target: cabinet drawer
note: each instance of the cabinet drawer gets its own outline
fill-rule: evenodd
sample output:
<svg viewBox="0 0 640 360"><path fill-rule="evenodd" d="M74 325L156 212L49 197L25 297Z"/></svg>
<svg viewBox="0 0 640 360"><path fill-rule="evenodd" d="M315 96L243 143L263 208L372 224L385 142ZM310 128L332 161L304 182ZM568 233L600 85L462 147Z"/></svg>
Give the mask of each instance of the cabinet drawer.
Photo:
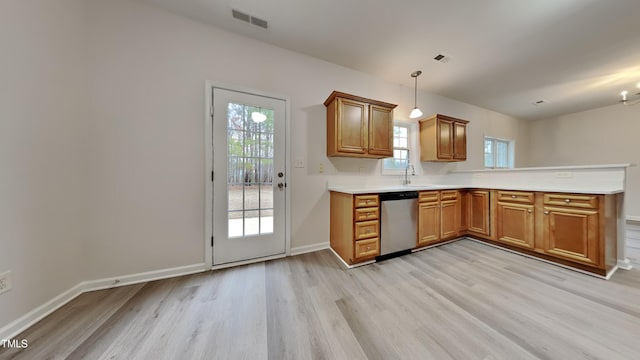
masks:
<svg viewBox="0 0 640 360"><path fill-rule="evenodd" d="M498 201L507 202L514 202L519 203L534 204L534 192L506 191L498 191Z"/></svg>
<svg viewBox="0 0 640 360"><path fill-rule="evenodd" d="M355 221L360 221L375 220L379 219L379 207L372 207L368 208L359 208L355 210Z"/></svg>
<svg viewBox="0 0 640 360"><path fill-rule="evenodd" d="M354 257L356 261L363 258L368 258L373 257L379 255L379 237L369 239L357 241L355 242Z"/></svg>
<svg viewBox="0 0 640 360"><path fill-rule="evenodd" d="M594 195L565 194L559 194L544 194L544 205L552 205L570 207L581 208L596 209L598 206L598 197Z"/></svg>
<svg viewBox="0 0 640 360"><path fill-rule="evenodd" d="M376 219L372 221L364 221L355 223L355 240L359 240L374 237L379 237L379 223Z"/></svg>
<svg viewBox="0 0 640 360"><path fill-rule="evenodd" d="M458 191L456 190L443 190L445 191L441 191L440 198L441 201L448 200L456 200L458 197Z"/></svg>
<svg viewBox="0 0 640 360"><path fill-rule="evenodd" d="M439 195L437 191L421 191L423 192L419 192L419 202L431 202L438 201L439 197Z"/></svg>
<svg viewBox="0 0 640 360"><path fill-rule="evenodd" d="M378 206L379 204L378 195L356 195L355 198L355 207L357 208Z"/></svg>

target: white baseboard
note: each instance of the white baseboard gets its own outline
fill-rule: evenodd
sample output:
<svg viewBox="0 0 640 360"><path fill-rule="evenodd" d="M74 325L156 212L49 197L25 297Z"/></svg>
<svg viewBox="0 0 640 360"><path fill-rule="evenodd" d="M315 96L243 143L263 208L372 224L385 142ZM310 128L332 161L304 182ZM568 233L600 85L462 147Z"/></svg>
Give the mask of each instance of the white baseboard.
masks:
<svg viewBox="0 0 640 360"><path fill-rule="evenodd" d="M329 242L325 242L327 243L322 243L303 246L295 247L296 248L291 248L291 256L294 256L307 253L328 249L330 247Z"/></svg>
<svg viewBox="0 0 640 360"><path fill-rule="evenodd" d="M98 290L134 284L144 282L191 274L205 271L209 268L203 263L185 266L159 270L103 279L82 282L76 285L21 317L1 328L0 329L0 339L12 339L31 326L83 293Z"/></svg>

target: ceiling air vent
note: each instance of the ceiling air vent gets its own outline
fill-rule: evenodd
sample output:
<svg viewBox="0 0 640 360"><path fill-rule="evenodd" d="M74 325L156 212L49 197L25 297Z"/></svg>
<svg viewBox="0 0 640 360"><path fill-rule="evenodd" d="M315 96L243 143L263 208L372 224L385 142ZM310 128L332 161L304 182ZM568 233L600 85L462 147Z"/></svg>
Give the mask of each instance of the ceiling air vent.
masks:
<svg viewBox="0 0 640 360"><path fill-rule="evenodd" d="M267 30L268 26L268 22L266 20L250 15L234 9L232 9L232 14L233 18L243 21L262 28Z"/></svg>
<svg viewBox="0 0 640 360"><path fill-rule="evenodd" d="M232 14L233 18L249 23L250 23L250 15L247 14L234 9L232 9Z"/></svg>
<svg viewBox="0 0 640 360"><path fill-rule="evenodd" d="M435 60L442 63L446 63L450 61L451 59L451 57L443 54L439 54L433 58Z"/></svg>

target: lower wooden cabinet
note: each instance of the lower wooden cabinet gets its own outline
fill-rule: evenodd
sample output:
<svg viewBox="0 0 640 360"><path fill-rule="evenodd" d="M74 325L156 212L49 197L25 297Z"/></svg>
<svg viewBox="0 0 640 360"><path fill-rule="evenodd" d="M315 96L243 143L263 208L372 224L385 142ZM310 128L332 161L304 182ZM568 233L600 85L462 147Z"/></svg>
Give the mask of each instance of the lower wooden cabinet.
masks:
<svg viewBox="0 0 640 360"><path fill-rule="evenodd" d="M378 255L380 250L379 245L379 237L374 238L356 241L355 244L354 260L357 261L361 259L369 259Z"/></svg>
<svg viewBox="0 0 640 360"><path fill-rule="evenodd" d="M486 236L490 235L490 190L472 190L467 193L468 219L468 232L475 234Z"/></svg>
<svg viewBox="0 0 640 360"><path fill-rule="evenodd" d="M461 202L460 195L458 190L444 190L442 191L424 191L419 193L418 214L418 234L417 247L422 247L438 243L439 242L455 238L461 234Z"/></svg>
<svg viewBox="0 0 640 360"><path fill-rule="evenodd" d="M418 216L416 248L428 246L467 235L534 256L602 275L614 268L617 262L617 208L615 195L597 195L491 190L442 190L438 191L420 191L418 197ZM378 194L353 195L331 191L330 234L331 248L349 265L374 259L380 253L380 203Z"/></svg>
<svg viewBox="0 0 640 360"><path fill-rule="evenodd" d="M379 198L377 194L354 195L331 191L330 196L330 246L346 263L350 265L360 262L371 260L380 254L380 247Z"/></svg>
<svg viewBox="0 0 640 360"><path fill-rule="evenodd" d="M544 252L553 256L590 265L597 266L601 266L599 214L597 210L590 210L548 207L544 206L544 235L543 248Z"/></svg>
<svg viewBox="0 0 640 360"><path fill-rule="evenodd" d="M440 206L438 201L433 202L419 203L418 206L418 234L417 247L421 247L434 244L440 241Z"/></svg>
<svg viewBox="0 0 640 360"><path fill-rule="evenodd" d="M516 246L528 249L535 249L535 242L534 231L535 227L534 192L508 192L498 191L497 214L496 224L497 226L497 241Z"/></svg>
<svg viewBox="0 0 640 360"><path fill-rule="evenodd" d="M441 201L441 207L440 205L441 215L441 231L440 236L442 240L452 239L459 235L460 225L460 203L458 199L454 200L449 200Z"/></svg>

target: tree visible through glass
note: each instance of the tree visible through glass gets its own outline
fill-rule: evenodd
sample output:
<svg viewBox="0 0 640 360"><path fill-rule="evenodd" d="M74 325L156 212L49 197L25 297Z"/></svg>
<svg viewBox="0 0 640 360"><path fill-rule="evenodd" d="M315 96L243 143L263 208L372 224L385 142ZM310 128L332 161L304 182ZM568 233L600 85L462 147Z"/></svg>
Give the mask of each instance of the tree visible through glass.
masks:
<svg viewBox="0 0 640 360"><path fill-rule="evenodd" d="M273 180L274 133L273 129L274 111L269 109L260 108L244 104L229 103L227 109L227 121L228 163L227 172L229 237L240 237L270 233L273 233L273 197L274 193ZM266 115L266 120L262 122L253 121L251 115L254 111Z"/></svg>

